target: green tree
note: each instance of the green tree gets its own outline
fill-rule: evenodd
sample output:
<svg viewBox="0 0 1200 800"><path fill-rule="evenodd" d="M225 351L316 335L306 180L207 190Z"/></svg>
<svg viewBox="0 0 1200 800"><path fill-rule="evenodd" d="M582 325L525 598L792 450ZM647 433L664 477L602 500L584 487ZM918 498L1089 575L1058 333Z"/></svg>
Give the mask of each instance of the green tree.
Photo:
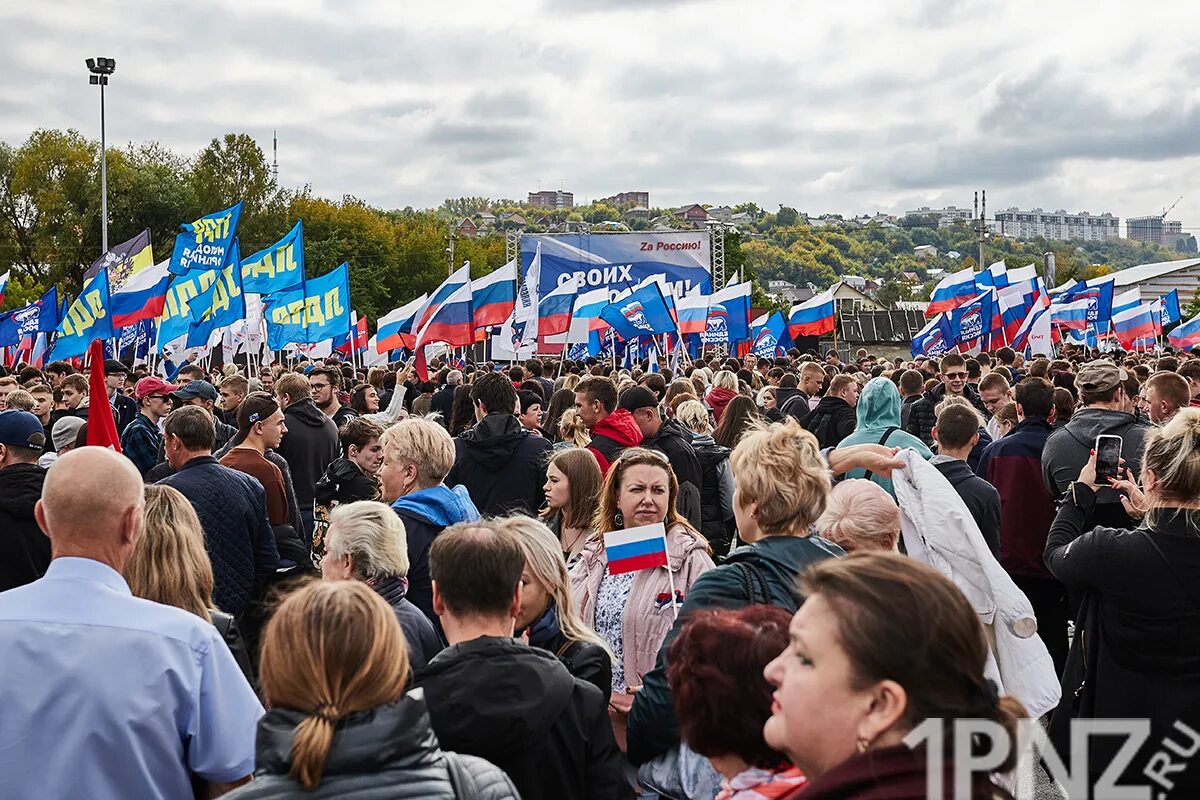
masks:
<svg viewBox="0 0 1200 800"><path fill-rule="evenodd" d="M775 217L775 223L780 226L788 227L796 224L799 217L798 212L793 208L781 205Z"/></svg>

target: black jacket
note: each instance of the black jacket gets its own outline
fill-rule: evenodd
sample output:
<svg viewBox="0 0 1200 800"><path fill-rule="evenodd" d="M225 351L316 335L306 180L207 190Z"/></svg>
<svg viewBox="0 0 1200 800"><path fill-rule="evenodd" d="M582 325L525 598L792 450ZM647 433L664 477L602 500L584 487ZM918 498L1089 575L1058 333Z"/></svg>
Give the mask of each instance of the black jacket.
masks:
<svg viewBox="0 0 1200 800"><path fill-rule="evenodd" d="M433 659L416 678L416 685L426 692L433 729L444 748L485 758L508 774L524 800L569 800L573 798L616 798L623 789L621 760L601 691L589 683L574 677L551 653L508 638L482 637L450 646Z"/></svg>
<svg viewBox="0 0 1200 800"><path fill-rule="evenodd" d="M179 490L190 501L200 520L214 575L213 597L219 609L239 617L243 614L255 593L274 575L279 559L275 538L268 521L263 487L255 478L219 464L213 456L199 456L187 461L177 472L159 482Z"/></svg>
<svg viewBox="0 0 1200 800"><path fill-rule="evenodd" d="M276 451L289 463L296 494L302 513L312 514L315 486L331 462L339 456L338 430L334 422L320 411L309 398L287 406L284 412L287 431Z"/></svg>
<svg viewBox="0 0 1200 800"><path fill-rule="evenodd" d="M139 406L135 400L119 391L114 397L111 403L114 409L114 420L118 437L122 434L125 429L139 413Z"/></svg>
<svg viewBox="0 0 1200 800"><path fill-rule="evenodd" d="M663 419L657 435L643 439L642 446L661 452L666 455L679 484L678 510L695 528L700 529L703 523L701 489L703 485L703 478L699 460L692 444L692 434L675 419Z"/></svg>
<svg viewBox="0 0 1200 800"><path fill-rule="evenodd" d="M312 561L318 565L324 554L330 514L337 505L363 500L380 500L381 488L377 480L367 475L346 457L339 457L330 463L326 471L317 482L314 488L314 528L311 539Z"/></svg>
<svg viewBox="0 0 1200 800"><path fill-rule="evenodd" d="M289 777L295 729L309 714L284 708L272 708L258 723L255 779L229 796L241 800L454 800L458 797L451 782L447 758L458 759L474 780L478 800L517 800L516 791L504 773L481 759L444 753L432 731L422 692L412 691L391 704L351 714L337 723L320 784L312 793Z"/></svg>
<svg viewBox="0 0 1200 800"><path fill-rule="evenodd" d="M457 386L453 385L446 385L433 394L431 401L431 411L438 413L441 417L441 421L444 427L449 427L454 392Z"/></svg>
<svg viewBox="0 0 1200 800"><path fill-rule="evenodd" d="M408 646L410 665L414 672L421 669L439 652L446 647L442 637L422 611L406 599L407 580L399 577L390 577L377 580L369 585L392 606L402 629Z"/></svg>
<svg viewBox="0 0 1200 800"><path fill-rule="evenodd" d="M509 413L490 413L482 420L455 439L456 461L445 481L449 485L461 484L466 487L480 514L502 516L517 512L535 516L543 501L546 467L553 445L545 438L524 430L515 416Z"/></svg>
<svg viewBox="0 0 1200 800"><path fill-rule="evenodd" d="M40 497L47 470L33 464L12 464L0 470L0 592L35 581L44 574L51 560L51 543L39 527L34 517L34 507Z"/></svg>
<svg viewBox="0 0 1200 800"><path fill-rule="evenodd" d="M478 520L480 516L465 488L460 486L453 489L441 485L400 497L391 506L404 523L409 561L407 599L419 608L440 632L440 622L432 608L432 587L428 561L429 549L433 541L446 527L462 522Z"/></svg>
<svg viewBox="0 0 1200 800"><path fill-rule="evenodd" d="M1045 562L1050 572L1070 589L1087 593L1077 621L1083 635L1075 635L1063 678L1063 700L1054 715L1050 734L1060 753L1068 754L1069 731L1063 726L1072 715L1076 690L1080 690L1078 717L1148 719L1151 724L1151 742L1162 742L1177 718L1190 721L1200 703L1200 575L1200 531L1187 512L1162 507L1150 527L1133 530L1095 526L1095 514L1101 504L1092 490L1077 483L1074 492L1068 490L1046 540ZM1109 762L1119 740L1103 737L1090 739L1092 769Z"/></svg>
<svg viewBox="0 0 1200 800"><path fill-rule="evenodd" d="M1000 496L996 488L986 480L977 476L967 462L956 459L952 461L934 462L935 468L947 479L963 501L980 530L986 543L994 556L999 557L1001 506Z"/></svg>
<svg viewBox="0 0 1200 800"><path fill-rule="evenodd" d="M721 502L720 489L720 471L727 463L731 453L731 449L710 441L711 437L705 436L703 445L693 440L693 445L701 470L702 481L701 490L701 522L700 531L708 541L715 557L722 557L729 552L731 541L737 529L725 517Z"/></svg>
<svg viewBox="0 0 1200 800"><path fill-rule="evenodd" d="M612 660L608 652L596 643L579 641L569 642L559 626L556 606L552 601L546 611L527 628L529 644L555 655L573 676L590 683L602 691L606 704L612 695Z"/></svg>
<svg viewBox="0 0 1200 800"><path fill-rule="evenodd" d="M780 400L777 392L777 406L782 414L791 416L801 423L811 412L809 405L810 396L801 390L780 390L794 392L784 400Z"/></svg>
<svg viewBox="0 0 1200 800"><path fill-rule="evenodd" d="M854 432L857 422L855 409L841 397L825 396L811 412L801 422L802 426L817 438L820 448L837 447L841 441Z"/></svg>
<svg viewBox="0 0 1200 800"><path fill-rule="evenodd" d="M908 433L919 438L928 446L933 447L932 430L936 423L935 407L945 398L946 389L944 384L940 383L910 405L907 420L903 429ZM990 416L975 389L969 385L964 385L964 396L986 419Z"/></svg>

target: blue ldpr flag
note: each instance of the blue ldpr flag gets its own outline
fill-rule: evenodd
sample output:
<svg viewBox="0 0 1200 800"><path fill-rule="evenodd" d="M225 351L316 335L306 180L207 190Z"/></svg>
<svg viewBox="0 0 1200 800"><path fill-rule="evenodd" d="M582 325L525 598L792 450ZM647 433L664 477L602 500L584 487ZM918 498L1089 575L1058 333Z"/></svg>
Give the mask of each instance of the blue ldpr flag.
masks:
<svg viewBox="0 0 1200 800"><path fill-rule="evenodd" d="M242 205L239 201L229 208L209 214L192 222L181 225L185 232L177 234L169 269L172 274L182 275L192 271L222 270L229 262Z"/></svg>
<svg viewBox="0 0 1200 800"><path fill-rule="evenodd" d="M627 341L646 335L674 332L676 325L665 300L657 283L650 281L623 298L607 305L600 311L600 317L611 325L618 335Z"/></svg>
<svg viewBox="0 0 1200 800"><path fill-rule="evenodd" d="M298 221L291 231L273 245L258 252L241 261L241 276L243 291L252 294L268 295L276 292L295 288L303 284L305 276L302 221Z"/></svg>
<svg viewBox="0 0 1200 800"><path fill-rule="evenodd" d="M268 345L274 351L281 350L289 344L315 343L330 339L350 329L350 294L347 262L323 276L307 280L302 288L279 293L264 299L264 316L267 321Z"/></svg>
<svg viewBox="0 0 1200 800"><path fill-rule="evenodd" d="M92 340L113 338L114 334L108 309L109 297L108 272L102 269L85 284L78 298L70 305L59 326L52 357L57 360L79 356L86 352Z"/></svg>

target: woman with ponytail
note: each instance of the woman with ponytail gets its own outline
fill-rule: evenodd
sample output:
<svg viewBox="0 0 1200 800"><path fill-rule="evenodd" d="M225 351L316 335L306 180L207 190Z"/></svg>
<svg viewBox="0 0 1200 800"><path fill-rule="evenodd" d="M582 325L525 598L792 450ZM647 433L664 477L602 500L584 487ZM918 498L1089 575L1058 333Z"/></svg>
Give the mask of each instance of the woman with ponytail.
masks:
<svg viewBox="0 0 1200 800"><path fill-rule="evenodd" d="M1200 705L1200 409L1184 408L1164 425L1148 433L1140 463L1140 487L1128 470L1106 484L1122 493L1121 501L1128 515L1142 523L1133 530L1094 526L1097 488L1095 451L1076 481L1068 487L1046 541L1045 562L1051 573L1071 590L1085 593L1076 621L1077 628L1063 678L1063 697L1052 722L1051 737L1061 755L1070 752L1068 723L1075 718L1131 718L1151 720L1151 738L1158 742L1184 710ZM1093 774L1103 770L1121 744L1117 738L1092 738L1088 765ZM1128 773L1142 775L1137 759ZM1140 454L1125 454L1133 461Z"/></svg>
<svg viewBox="0 0 1200 800"><path fill-rule="evenodd" d="M781 800L926 800L989 800L1012 797L996 780L1015 767L1018 751L1017 724L1026 711L1014 698L999 696L995 684L984 676L988 645L976 611L957 587L934 569L895 553L855 552L843 558L822 560L803 574L799 587L808 597L790 622L788 647L767 665L763 675L774 688L771 715L762 729L766 745L784 754L808 779L808 783L777 797ZM956 751L955 721L995 722L1000 741L978 735L971 740L972 753ZM985 754L999 754L995 768L970 773L961 792L956 785L956 761ZM929 730L914 743L908 735L928 721L941 721L940 736ZM940 765L942 791L933 793L930 776L936 777Z"/></svg>
<svg viewBox="0 0 1200 800"><path fill-rule="evenodd" d="M264 700L269 708L258 728L256 780L228 796L240 800L376 797L445 800L468 796L489 800L519 798L507 776L485 760L441 751L432 732L422 691L404 694L409 672L407 647L397 619L388 603L368 586L358 581L312 582L286 597L266 627L261 656L260 681Z"/></svg>

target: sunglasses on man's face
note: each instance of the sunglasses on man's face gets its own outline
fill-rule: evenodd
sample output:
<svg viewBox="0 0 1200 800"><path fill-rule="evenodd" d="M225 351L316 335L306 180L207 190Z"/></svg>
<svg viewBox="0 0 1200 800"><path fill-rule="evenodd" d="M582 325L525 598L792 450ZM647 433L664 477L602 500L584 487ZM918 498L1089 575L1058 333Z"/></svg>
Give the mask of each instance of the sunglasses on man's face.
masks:
<svg viewBox="0 0 1200 800"><path fill-rule="evenodd" d="M968 374L965 372L958 372L954 373L946 373L944 377L951 380L958 380L967 378Z"/></svg>

